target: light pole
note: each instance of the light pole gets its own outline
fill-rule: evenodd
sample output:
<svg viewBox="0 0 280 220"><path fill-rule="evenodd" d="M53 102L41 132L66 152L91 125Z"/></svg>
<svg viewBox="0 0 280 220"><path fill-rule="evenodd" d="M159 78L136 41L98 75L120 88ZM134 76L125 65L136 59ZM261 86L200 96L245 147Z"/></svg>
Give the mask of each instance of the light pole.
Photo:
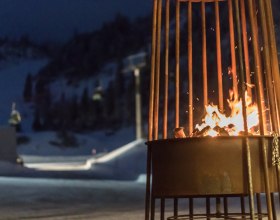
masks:
<svg viewBox="0 0 280 220"><path fill-rule="evenodd" d="M124 73L133 71L134 75L135 83L135 118L136 136L136 140L141 139L142 137L142 116L141 101L141 97L140 82L141 84L140 75L140 68L144 67L146 64L146 53L142 52L127 57L124 61L125 67L123 70Z"/></svg>
<svg viewBox="0 0 280 220"><path fill-rule="evenodd" d="M134 70L135 86L135 113L136 131L136 139L138 139L142 138L142 119L141 104L141 100L140 83L140 70L139 68L135 68Z"/></svg>

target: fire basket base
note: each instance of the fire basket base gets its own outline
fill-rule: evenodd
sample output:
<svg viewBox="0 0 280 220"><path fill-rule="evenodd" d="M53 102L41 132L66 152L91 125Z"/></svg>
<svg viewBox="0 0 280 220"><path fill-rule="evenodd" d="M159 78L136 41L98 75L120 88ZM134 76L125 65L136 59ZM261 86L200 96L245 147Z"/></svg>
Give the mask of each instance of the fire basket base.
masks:
<svg viewBox="0 0 280 220"><path fill-rule="evenodd" d="M153 179L152 182L152 194L157 197L196 196L218 196L247 195L249 191L248 182L246 144L246 138L249 144L252 169L253 192L258 193L265 192L263 160L262 161L263 146L267 147L268 163L268 174L270 182L270 188L272 192L277 192L276 168L272 166L272 137L249 136L249 137L220 137L212 138L208 137L202 138L193 138L171 139L152 141L147 143L151 150L152 172Z"/></svg>
<svg viewBox="0 0 280 220"><path fill-rule="evenodd" d="M251 219L250 213L241 214L239 213L230 213L226 214L201 214L185 215L181 215L169 217L168 216L167 220L181 220L198 219L206 219L210 218L221 219ZM257 219L261 219L266 217L269 215L265 214L255 214L255 218Z"/></svg>

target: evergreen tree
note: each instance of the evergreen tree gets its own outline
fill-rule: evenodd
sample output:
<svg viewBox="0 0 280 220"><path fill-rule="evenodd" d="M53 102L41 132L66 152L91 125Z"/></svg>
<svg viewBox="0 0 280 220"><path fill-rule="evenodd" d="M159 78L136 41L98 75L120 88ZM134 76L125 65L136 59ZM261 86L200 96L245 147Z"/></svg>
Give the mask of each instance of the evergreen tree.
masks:
<svg viewBox="0 0 280 220"><path fill-rule="evenodd" d="M105 98L105 110L106 118L105 116L106 121L108 121L110 125L115 121L116 116L115 111L116 111L115 106L114 98L115 99L116 99L114 91L114 87L112 82L110 82L106 91ZM111 125L110 127L112 127Z"/></svg>
<svg viewBox="0 0 280 220"><path fill-rule="evenodd" d="M26 78L25 81L24 87L23 96L25 102L30 102L32 99L32 77L30 73L29 73Z"/></svg>
<svg viewBox="0 0 280 220"><path fill-rule="evenodd" d="M117 65L117 69L115 79L114 85L115 89L114 94L111 95L115 95L114 96L113 100L115 108L114 109L114 115L116 124L121 124L123 119L124 104L125 86L125 79L123 71L122 73L123 68L123 64L121 60L120 60Z"/></svg>
<svg viewBox="0 0 280 220"><path fill-rule="evenodd" d="M122 72L124 67L123 64L123 63L121 60L117 62L117 67L115 79L115 88L117 95L121 97L122 96L124 95L125 89L125 80L124 73Z"/></svg>
<svg viewBox="0 0 280 220"><path fill-rule="evenodd" d="M70 111L69 114L69 123L71 128L75 131L80 131L81 127L81 123L79 115L79 108L77 100L77 97L75 96L74 95L70 101L69 106L70 104L69 111Z"/></svg>
<svg viewBox="0 0 280 220"><path fill-rule="evenodd" d="M89 99L88 88L84 88L81 98L81 107L84 114L87 114L89 110Z"/></svg>
<svg viewBox="0 0 280 220"><path fill-rule="evenodd" d="M104 105L103 107L104 92L102 87L100 84L100 82L96 82L95 86L96 86L92 97L93 101L93 109L92 109L94 121L94 125L92 125L96 128L100 128L103 124L104 120Z"/></svg>
<svg viewBox="0 0 280 220"><path fill-rule="evenodd" d="M74 122L78 119L79 116L78 109L77 97L75 96L73 96L71 100L70 106L70 110L71 114L70 113L71 117L71 121Z"/></svg>
<svg viewBox="0 0 280 220"><path fill-rule="evenodd" d="M40 117L40 114L38 109L36 109L33 122L32 125L32 129L35 131L41 131L42 129L42 125Z"/></svg>
<svg viewBox="0 0 280 220"><path fill-rule="evenodd" d="M123 122L127 125L128 125L134 122L135 114L135 90L134 85L135 87L134 77L130 77L128 80L127 91L126 89L125 98L123 114ZM131 92L128 92L129 91Z"/></svg>
<svg viewBox="0 0 280 220"><path fill-rule="evenodd" d="M65 130L66 128L67 120L67 116L66 112L68 111L66 107L66 99L65 94L66 93L62 92L60 98L60 100L58 104L57 114L58 118L59 129L61 130Z"/></svg>
<svg viewBox="0 0 280 220"><path fill-rule="evenodd" d="M46 80L40 78L36 81L35 88L34 99L37 106L40 106L38 107L42 108L42 104L45 102L46 88L47 85Z"/></svg>

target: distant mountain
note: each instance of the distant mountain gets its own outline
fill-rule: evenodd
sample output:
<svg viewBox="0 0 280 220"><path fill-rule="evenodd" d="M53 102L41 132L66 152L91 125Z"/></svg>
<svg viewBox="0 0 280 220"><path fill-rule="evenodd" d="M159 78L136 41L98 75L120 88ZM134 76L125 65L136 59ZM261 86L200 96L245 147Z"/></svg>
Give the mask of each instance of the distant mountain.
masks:
<svg viewBox="0 0 280 220"><path fill-rule="evenodd" d="M64 129L64 127L78 131L90 129L112 129L126 125L131 125L134 121L134 80L132 72L128 73L123 73L124 66L123 62L127 56L144 51L148 51L151 39L151 16L147 16L130 21L128 17L118 14L113 21L103 24L99 30L83 34L78 34L65 44L46 66L41 69L35 78L35 89L34 96L30 98L35 104L37 113L34 117L43 122L35 129ZM143 104L146 104L148 93L144 86L147 85L149 63L146 67L141 69L143 83Z"/></svg>
<svg viewBox="0 0 280 220"><path fill-rule="evenodd" d="M126 56L148 49L150 40L151 20L150 16L139 18L132 22L127 17L118 14L112 22L104 23L100 29L96 31L75 36L68 42L61 49L54 57L50 64L41 70L39 74L45 78L47 77L52 78L60 76L65 76L69 78L76 78L80 79L94 75L110 62L117 62L121 65L120 63Z"/></svg>
<svg viewBox="0 0 280 220"><path fill-rule="evenodd" d="M151 12L152 4L152 0L105 0L107 1L99 0L0 0L0 24L1 30L0 37L8 37L17 38L23 35L28 35L32 40L36 40L37 42L52 41L66 41L76 33L90 32L101 27L103 23L113 20L116 14L120 13L132 18L145 15Z"/></svg>

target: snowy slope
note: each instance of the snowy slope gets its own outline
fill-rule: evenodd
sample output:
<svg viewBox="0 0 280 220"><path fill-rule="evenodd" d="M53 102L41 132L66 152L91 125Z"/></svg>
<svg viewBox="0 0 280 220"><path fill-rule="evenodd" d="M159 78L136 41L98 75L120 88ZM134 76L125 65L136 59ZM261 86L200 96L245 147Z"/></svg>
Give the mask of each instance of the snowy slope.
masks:
<svg viewBox="0 0 280 220"><path fill-rule="evenodd" d="M68 160L65 158L58 161L47 160L35 161L37 160L30 161L29 157L23 156L25 163L25 167L29 168L34 169L44 176L49 176L64 177L66 172L68 178L72 178L78 176L79 174L79 178L109 179L136 180L140 176L146 173L146 148L144 140L140 139L131 142L120 147L106 154L104 154L98 157L89 157L89 159L80 157L78 159L80 160ZM47 156L46 156L46 158L52 158Z"/></svg>
<svg viewBox="0 0 280 220"><path fill-rule="evenodd" d="M102 89L106 90L109 84L109 83L113 81L115 77L116 68L117 64L113 62L109 62L111 63L108 63L100 70L98 74L94 74L92 77L78 81L73 84L68 84L68 79L61 77L50 83L49 88L50 88L53 99L53 101L59 101L59 97L60 98L62 93L65 95L66 99L70 99L74 97L81 97L83 92L86 87L89 91L89 95L92 96L96 88L96 82L99 82Z"/></svg>
<svg viewBox="0 0 280 220"><path fill-rule="evenodd" d="M25 158L31 155L36 155L40 157L51 156L92 156L92 150L95 149L97 154L108 152L129 142L134 139L134 129L131 127L122 129L114 133L110 132L109 134L104 131L94 132L90 132L83 134L74 134L78 142L77 146L65 149L60 147L55 146L50 142L59 142L56 132L51 131L45 132L32 132L32 125L34 114L34 110L32 105L28 104L23 101L23 92L25 80L28 73L29 73L35 76L40 69L48 63L48 59L20 58L16 59L11 59L5 62L3 60L0 64L0 87L2 92L0 96L0 126L9 126L8 121L10 116L12 103L15 102L17 110L20 112L22 119L22 132L17 135L22 136L26 136L29 140L29 142L18 147L18 153ZM54 97L62 91L69 96L74 93L80 95L82 91L85 87L92 88L94 79L79 83L81 84L78 88L64 86L60 83L64 80L55 82L52 88ZM102 85L106 87L110 79L111 75L105 74L102 81ZM32 157L32 160L40 160L40 159Z"/></svg>
<svg viewBox="0 0 280 220"><path fill-rule="evenodd" d="M124 128L109 136L103 131L94 132L83 134L75 134L78 142L78 146L68 148L64 148L56 147L49 142L57 140L56 132L48 131L50 132L35 132L23 133L30 138L30 142L26 144L19 146L18 151L19 154L28 160L30 159L24 156L31 155L35 155L44 157L51 156L92 156L92 150L95 149L97 154L102 154L113 150L133 140L134 138L134 132L133 128ZM35 160L34 158L31 160Z"/></svg>

